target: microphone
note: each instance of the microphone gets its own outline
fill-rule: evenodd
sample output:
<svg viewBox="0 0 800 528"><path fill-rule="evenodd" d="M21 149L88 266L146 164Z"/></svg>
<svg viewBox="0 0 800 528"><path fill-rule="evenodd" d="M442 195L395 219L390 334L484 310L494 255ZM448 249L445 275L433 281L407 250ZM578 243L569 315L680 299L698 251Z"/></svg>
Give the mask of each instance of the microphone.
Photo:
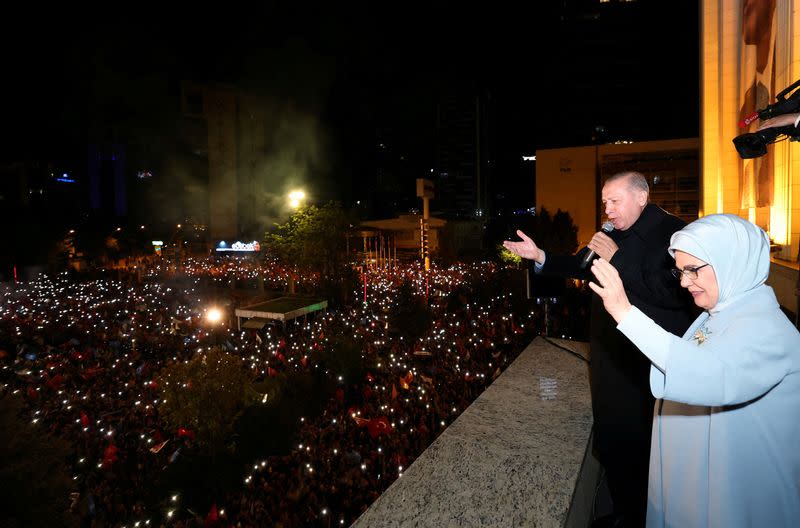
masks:
<svg viewBox="0 0 800 528"><path fill-rule="evenodd" d="M587 268L591 263L597 255L594 250L589 250L588 252L581 261L579 267L583 270ZM607 221L602 224L601 230L605 233L611 233L614 229L613 223L611 221Z"/></svg>

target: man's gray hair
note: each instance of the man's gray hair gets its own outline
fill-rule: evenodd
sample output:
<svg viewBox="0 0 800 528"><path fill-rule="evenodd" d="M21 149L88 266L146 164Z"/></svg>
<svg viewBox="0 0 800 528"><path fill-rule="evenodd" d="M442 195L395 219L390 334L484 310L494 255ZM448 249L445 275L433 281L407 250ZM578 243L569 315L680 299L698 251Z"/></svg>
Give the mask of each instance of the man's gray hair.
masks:
<svg viewBox="0 0 800 528"><path fill-rule="evenodd" d="M628 184L631 189L643 191L649 195L649 186L646 177L641 173L634 171L624 171L615 174L606 179L604 183L625 179L627 179Z"/></svg>

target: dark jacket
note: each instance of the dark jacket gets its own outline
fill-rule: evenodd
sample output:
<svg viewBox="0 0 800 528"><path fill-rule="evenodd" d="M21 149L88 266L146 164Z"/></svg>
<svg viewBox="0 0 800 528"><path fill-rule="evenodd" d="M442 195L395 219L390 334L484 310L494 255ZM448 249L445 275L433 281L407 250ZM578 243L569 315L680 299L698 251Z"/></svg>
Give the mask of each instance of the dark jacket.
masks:
<svg viewBox="0 0 800 528"><path fill-rule="evenodd" d="M685 226L685 222L652 204L648 204L634 224L625 231L613 231L609 235L619 247L610 262L620 274L630 302L668 331L681 336L698 313L689 294L669 271L675 264L667 251L671 235ZM599 296L592 294L592 304L590 330L591 358L590 372L595 423L628 424L649 435L654 401L649 388L649 360L623 335L616 328L616 323L606 311ZM585 279L593 279L590 270L579 270L579 264L584 252L571 256L547 255L541 272Z"/></svg>

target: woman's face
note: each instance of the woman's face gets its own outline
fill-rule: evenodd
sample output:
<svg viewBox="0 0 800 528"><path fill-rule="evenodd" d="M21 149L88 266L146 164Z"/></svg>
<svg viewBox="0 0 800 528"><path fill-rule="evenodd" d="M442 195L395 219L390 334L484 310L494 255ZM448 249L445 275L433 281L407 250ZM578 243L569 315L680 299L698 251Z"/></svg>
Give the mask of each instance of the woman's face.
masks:
<svg viewBox="0 0 800 528"><path fill-rule="evenodd" d="M705 262L697 258L690 254L676 250L675 255L676 268L683 271L696 269L697 278L693 279L689 278L686 273L682 274L680 280L681 286L687 289L693 297L695 304L705 310L709 310L717 304L719 296L719 291L715 273L712 267Z"/></svg>

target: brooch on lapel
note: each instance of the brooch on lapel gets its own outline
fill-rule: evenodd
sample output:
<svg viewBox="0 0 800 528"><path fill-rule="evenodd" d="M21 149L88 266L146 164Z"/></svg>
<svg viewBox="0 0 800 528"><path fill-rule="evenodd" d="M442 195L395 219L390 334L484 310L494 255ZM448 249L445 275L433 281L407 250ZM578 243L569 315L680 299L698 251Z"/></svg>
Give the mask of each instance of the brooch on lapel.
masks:
<svg viewBox="0 0 800 528"><path fill-rule="evenodd" d="M697 330L694 334L691 339L696 341L698 346L707 340L709 336L712 333L707 327L703 326Z"/></svg>

